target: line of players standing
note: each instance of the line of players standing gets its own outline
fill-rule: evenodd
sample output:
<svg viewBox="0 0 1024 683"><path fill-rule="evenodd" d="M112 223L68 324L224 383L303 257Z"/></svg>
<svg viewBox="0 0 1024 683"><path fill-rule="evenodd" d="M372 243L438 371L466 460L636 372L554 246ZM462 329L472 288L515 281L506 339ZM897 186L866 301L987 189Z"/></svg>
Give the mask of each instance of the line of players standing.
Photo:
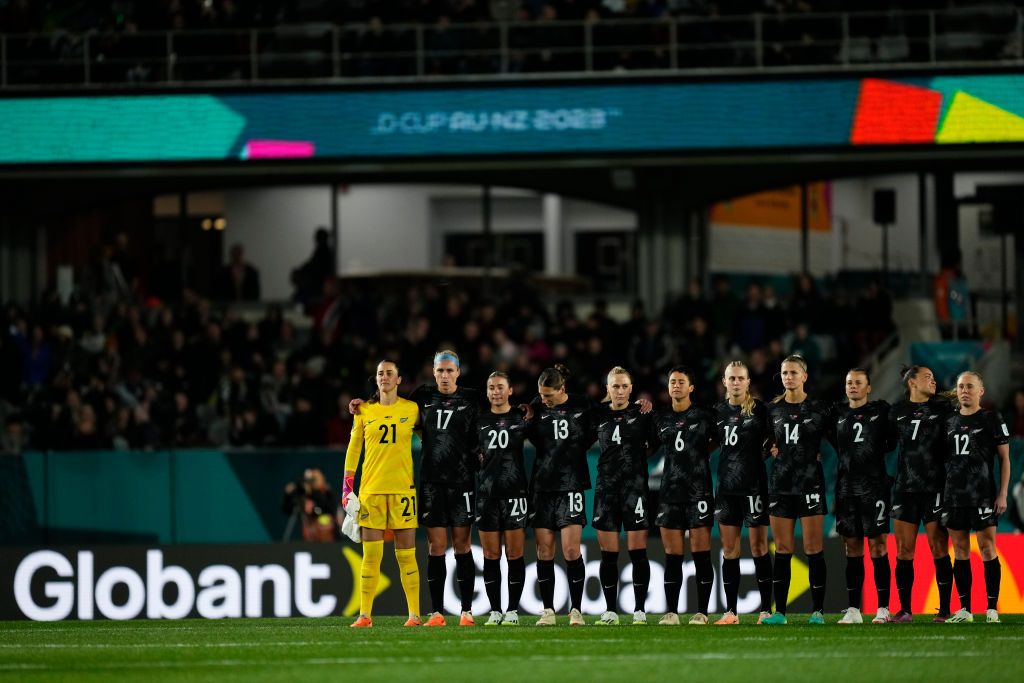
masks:
<svg viewBox="0 0 1024 683"><path fill-rule="evenodd" d="M920 522L924 524L935 563L940 606L936 621L971 622L970 530L975 529L984 562L989 621L995 621L1001 568L995 550L995 524L1006 503L1009 469L1007 430L999 414L979 407L984 383L976 372L959 376L954 401L936 395L935 379L928 368L913 366L902 374L908 397L894 405L868 400L870 380L866 371L854 368L846 377L846 401L838 404L810 398L804 390L808 367L799 355L784 359L780 371L785 393L767 404L749 395L749 370L739 361L728 363L722 376L727 398L710 409L692 403L693 375L684 367L673 368L666 377L671 404L654 410L648 401L632 402L630 373L616 366L608 375L608 396L601 405L566 390L567 370L561 366L544 370L538 381L538 397L528 406L512 407L508 376L496 371L487 380L485 409L473 391L458 386L459 358L447 349L434 356L435 387L419 387L410 398L419 406L422 438L418 522L426 528L429 552L427 576L433 611L425 625L442 627L446 552L450 530L462 607L460 625L474 625L471 609L476 570L471 553L471 527L476 524L484 554L483 579L492 610L485 626L516 625L525 575L523 549L527 525L536 531L538 589L544 606L536 625L554 625L555 539L560 539L570 594L569 624L581 626L585 567L580 551L582 529L587 523L584 492L592 487L586 453L596 440L600 447L592 522L601 548L600 579L607 606L597 625L617 624L620 531L625 531L635 600L634 624L646 624L645 602L651 573L646 548L651 513L667 553L664 580L667 609L659 624L680 624L677 608L682 584L685 533L689 532L697 583L698 607L688 623L705 625L714 577L710 548L711 529L717 517L723 546L722 577L727 609L715 624L737 624L741 528L746 525L762 604L758 624L785 624L796 519L800 519L813 605L809 623L823 624L826 569L823 547L826 490L820 455L822 439L828 439L839 453L835 503L837 532L846 539L848 604L839 623L859 623L866 536L880 605L873 623L912 621L913 556ZM895 571L900 608L894 615L888 611L891 568L885 549L890 517L894 522L898 553ZM665 456L657 509L649 511L648 458L663 447ZM503 544L508 566L508 606L501 607L500 560ZM885 454L899 445L898 471L894 484L886 473ZM531 477L527 478L522 449L528 438L537 452ZM710 454L719 447L718 491L713 491ZM955 615L949 612L954 575L962 607ZM998 456L1002 480L997 491L992 464ZM768 527L775 542L774 560L768 550ZM952 537L956 561L951 566L948 549ZM772 459L770 481L764 464Z"/></svg>

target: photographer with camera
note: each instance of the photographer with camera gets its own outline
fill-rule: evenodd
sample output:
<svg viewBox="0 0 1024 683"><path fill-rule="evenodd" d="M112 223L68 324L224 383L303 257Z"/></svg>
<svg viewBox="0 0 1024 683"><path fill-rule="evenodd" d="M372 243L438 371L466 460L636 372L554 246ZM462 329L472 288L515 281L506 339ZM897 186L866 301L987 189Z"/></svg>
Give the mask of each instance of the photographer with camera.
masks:
<svg viewBox="0 0 1024 683"><path fill-rule="evenodd" d="M330 542L340 538L338 528L341 520L336 501L321 470L316 468L305 469L302 480L290 482L285 486L282 507L282 512L291 515L282 540L289 540L295 522L301 519L303 540L309 542Z"/></svg>

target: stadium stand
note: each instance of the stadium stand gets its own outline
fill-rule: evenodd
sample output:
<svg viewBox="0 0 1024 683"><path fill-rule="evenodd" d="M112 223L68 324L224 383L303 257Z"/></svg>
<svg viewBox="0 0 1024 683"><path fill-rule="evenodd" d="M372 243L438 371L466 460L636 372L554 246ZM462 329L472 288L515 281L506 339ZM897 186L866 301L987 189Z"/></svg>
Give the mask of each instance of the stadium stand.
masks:
<svg viewBox="0 0 1024 683"><path fill-rule="evenodd" d="M705 0L490 0L428 0L329 2L322 0L164 0L157 2L52 1L11 0L0 5L2 86L171 83L400 77L735 68L854 67L865 64L1000 63L1022 58L1022 17L1016 3L994 0L947 2L869 3L834 0L754 0L724 3Z"/></svg>
<svg viewBox="0 0 1024 683"><path fill-rule="evenodd" d="M507 370L518 396L532 397L539 372L557 361L566 363L577 372L579 387L598 400L604 396L604 374L619 363L634 370L636 387L662 401L664 371L683 362L705 380L698 389L704 401L717 397L720 360L738 353L749 358L754 386L762 397L780 392L775 375L780 358L798 351L809 360L814 386L836 392L838 373L855 364L892 330L889 296L875 287L855 300L841 288L823 294L810 278L798 278L785 299L771 286L752 282L740 294L722 277L710 296L695 283L662 311L649 311L638 301L625 323L612 320L601 301L584 316L567 300L548 310L525 279L503 283L500 296L485 299L477 288L346 283L330 277L320 298L306 305L306 317L293 320L280 305L265 305L244 315L230 305L219 305L186 289L178 301L160 301L139 290L108 298L82 289L65 304L52 290L30 309L9 305L0 314L0 418L18 430L20 449L155 448L201 446L313 446L348 442L348 398L368 394L374 359L390 356L402 363L407 391L430 378L430 360L436 348L454 346L464 362L462 385L480 388L492 369ZM877 331L853 326L855 320L881 320Z"/></svg>

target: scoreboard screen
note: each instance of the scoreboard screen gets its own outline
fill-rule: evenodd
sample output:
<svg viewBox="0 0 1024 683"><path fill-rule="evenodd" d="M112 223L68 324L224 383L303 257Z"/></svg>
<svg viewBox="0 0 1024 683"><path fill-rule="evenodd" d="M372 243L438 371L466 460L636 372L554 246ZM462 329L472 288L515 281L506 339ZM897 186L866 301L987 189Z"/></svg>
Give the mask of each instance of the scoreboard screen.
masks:
<svg viewBox="0 0 1024 683"><path fill-rule="evenodd" d="M0 98L0 165L41 164L148 163L191 161L257 161L263 159L326 159L349 160L527 155L591 155L625 153L692 153L763 149L831 149L862 145L914 145L1011 143L1024 141L1024 75L962 75L889 79L869 78L811 78L730 82L705 82L480 86L389 89L325 89L296 92L254 92L180 93Z"/></svg>

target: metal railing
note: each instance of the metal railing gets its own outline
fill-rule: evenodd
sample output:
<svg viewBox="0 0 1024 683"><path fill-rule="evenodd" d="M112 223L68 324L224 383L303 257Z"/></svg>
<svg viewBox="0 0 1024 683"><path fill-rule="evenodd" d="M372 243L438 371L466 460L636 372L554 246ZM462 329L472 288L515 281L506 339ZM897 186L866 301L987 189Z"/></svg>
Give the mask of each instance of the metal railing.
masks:
<svg viewBox="0 0 1024 683"><path fill-rule="evenodd" d="M1021 64L1024 60L1024 11L1011 5L934 11L905 11L711 17L681 17L645 20L606 20L575 22L514 22L463 24L303 24L254 29L100 33L0 34L0 89L105 85L179 85L183 83L246 83L435 77L441 79L481 76L521 77L529 74L600 73L639 71L839 69L878 65Z"/></svg>

